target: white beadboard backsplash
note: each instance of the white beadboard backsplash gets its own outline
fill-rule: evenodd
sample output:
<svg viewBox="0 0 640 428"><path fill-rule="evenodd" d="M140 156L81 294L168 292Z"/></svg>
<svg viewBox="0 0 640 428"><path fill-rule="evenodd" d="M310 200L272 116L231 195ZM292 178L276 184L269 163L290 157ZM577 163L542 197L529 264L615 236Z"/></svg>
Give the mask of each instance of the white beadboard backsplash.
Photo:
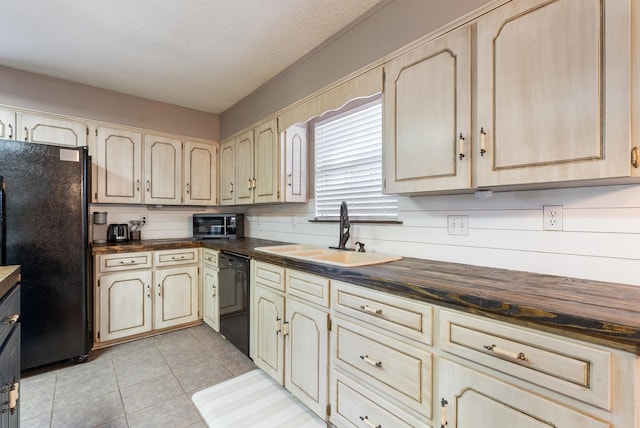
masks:
<svg viewBox="0 0 640 428"><path fill-rule="evenodd" d="M353 247L356 241L364 241L367 250L406 256L556 275L640 285L640 244L636 240L640 238L640 185L627 185L510 192L495 192L491 198L484 200L477 199L472 195L457 195L410 197L399 197L399 219L403 223L398 225L352 224L348 246ZM310 201L306 204L288 204L249 207L246 212L246 234L251 237L328 246L338 244L338 223L309 223L314 217L314 202ZM563 231L543 231L543 205L563 205ZM448 235L447 215L468 215L468 236Z"/></svg>

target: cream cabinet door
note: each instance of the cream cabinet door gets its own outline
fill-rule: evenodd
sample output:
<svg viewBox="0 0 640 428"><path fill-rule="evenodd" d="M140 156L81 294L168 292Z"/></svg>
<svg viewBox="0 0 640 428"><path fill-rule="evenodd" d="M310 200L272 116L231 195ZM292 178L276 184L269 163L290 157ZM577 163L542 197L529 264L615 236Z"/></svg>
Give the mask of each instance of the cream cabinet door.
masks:
<svg viewBox="0 0 640 428"><path fill-rule="evenodd" d="M235 186L236 188L235 171L236 147L235 140L223 142L220 146L220 182L219 186L220 200L220 205L233 205L235 202Z"/></svg>
<svg viewBox="0 0 640 428"><path fill-rule="evenodd" d="M252 204L254 201L254 184L256 180L254 173L254 131L251 130L242 134L236 138L235 175L237 183L235 187L235 204Z"/></svg>
<svg viewBox="0 0 640 428"><path fill-rule="evenodd" d="M97 161L97 202L108 203L142 203L142 137L140 133L122 129L114 128L98 127L96 131L97 139L96 143Z"/></svg>
<svg viewBox="0 0 640 428"><path fill-rule="evenodd" d="M285 387L309 408L321 417L325 419L328 396L328 324L329 314L325 312L291 298L287 298L286 304L285 343Z"/></svg>
<svg viewBox="0 0 640 428"><path fill-rule="evenodd" d="M102 342L151 331L152 327L152 274L150 270L134 271L103 275L99 279L99 341Z"/></svg>
<svg viewBox="0 0 640 428"><path fill-rule="evenodd" d="M283 132L282 141L284 148L282 151L281 174L285 176L281 178L281 182L284 183L284 196L279 199L284 202L307 202L307 177L308 171L307 167L308 163L307 152L307 126L293 125Z"/></svg>
<svg viewBox="0 0 640 428"><path fill-rule="evenodd" d="M279 199L279 177L278 173L279 165L279 150L277 126L276 120L272 119L258 126L254 129L255 137L255 151L254 156L255 180L253 192L254 192L254 203L277 202Z"/></svg>
<svg viewBox="0 0 640 428"><path fill-rule="evenodd" d="M255 336L253 343L254 348L253 355L254 363L268 374L280 384L284 384L284 349L283 334L285 297L282 294L271 291L261 286L254 287L253 307L254 315L254 322L253 329Z"/></svg>
<svg viewBox="0 0 640 428"><path fill-rule="evenodd" d="M564 427L597 428L610 428L609 424L592 418L583 412L569 408L509 384L500 381L480 372L441 358L439 367L440 395L438 404L441 408L441 425L451 428L541 428Z"/></svg>
<svg viewBox="0 0 640 428"><path fill-rule="evenodd" d="M144 195L143 199L144 203L178 205L182 204L182 142L177 139L151 135L144 135Z"/></svg>
<svg viewBox="0 0 640 428"><path fill-rule="evenodd" d="M154 292L155 296L154 312L155 322L154 328L159 329L178 325L191 322L198 320L198 266L191 266L189 267L181 267L162 269L156 269L154 276L155 282Z"/></svg>
<svg viewBox="0 0 640 428"><path fill-rule="evenodd" d="M18 139L19 140L42 144L48 144L64 146L80 147L87 145L87 127L86 123L54 117L35 115L27 113L17 113Z"/></svg>
<svg viewBox="0 0 640 428"><path fill-rule="evenodd" d="M389 62L385 67L385 79L383 105L384 140L383 147L384 193L417 193L431 191L466 189L471 187L471 127L470 27L465 26L425 44Z"/></svg>
<svg viewBox="0 0 640 428"><path fill-rule="evenodd" d="M203 318L204 322L216 331L219 331L219 310L218 287L218 274L219 270L205 263L203 267L202 280L202 296Z"/></svg>
<svg viewBox="0 0 640 428"><path fill-rule="evenodd" d="M631 38L629 1L573 0L515 0L480 18L477 23L477 121L475 154L477 161L477 186L485 186L552 182L630 176L630 58Z"/></svg>
<svg viewBox="0 0 640 428"><path fill-rule="evenodd" d="M16 139L16 115L14 111L8 110L0 109L0 138L5 139Z"/></svg>
<svg viewBox="0 0 640 428"><path fill-rule="evenodd" d="M217 157L218 149L217 145L191 141L184 141L184 182L183 186L184 190L184 205L217 205Z"/></svg>

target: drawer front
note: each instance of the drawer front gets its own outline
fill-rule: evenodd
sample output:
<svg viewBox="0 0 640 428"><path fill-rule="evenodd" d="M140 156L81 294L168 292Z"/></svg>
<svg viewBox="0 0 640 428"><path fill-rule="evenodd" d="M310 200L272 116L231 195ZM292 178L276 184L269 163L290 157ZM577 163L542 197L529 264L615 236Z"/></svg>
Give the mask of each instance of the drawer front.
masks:
<svg viewBox="0 0 640 428"><path fill-rule="evenodd" d="M308 301L325 307L329 307L329 279L322 277L293 270L286 270L286 290L289 295L295 296Z"/></svg>
<svg viewBox="0 0 640 428"><path fill-rule="evenodd" d="M333 280L332 285L333 300L336 312L351 316L368 324L388 330L392 332L420 342L431 345L433 332L433 308L427 304L402 298Z"/></svg>
<svg viewBox="0 0 640 428"><path fill-rule="evenodd" d="M256 261L254 270L256 283L281 291L285 291L285 268L267 263Z"/></svg>
<svg viewBox="0 0 640 428"><path fill-rule="evenodd" d="M108 272L152 267L152 262L153 260L151 252L137 252L135 253L127 253L115 254L101 255L97 257L98 261L98 268L99 272Z"/></svg>
<svg viewBox="0 0 640 428"><path fill-rule="evenodd" d="M337 374L332 386L333 404L335 411L330 419L338 426L353 427L416 427L425 428L429 426L419 419L412 416L410 414L382 398L369 388L354 382L345 376Z"/></svg>
<svg viewBox="0 0 640 428"><path fill-rule="evenodd" d="M443 310L440 315L440 320L443 350L530 382L608 410L611 406L611 352L588 344L561 337L512 326L507 324Z"/></svg>
<svg viewBox="0 0 640 428"><path fill-rule="evenodd" d="M6 338L9 334L16 322L20 322L20 285L16 285L6 294L0 302L0 344L3 343Z"/></svg>
<svg viewBox="0 0 640 428"><path fill-rule="evenodd" d="M192 264L198 262L198 256L199 248L191 248L189 249L169 250L155 251L155 258L156 266L169 266L185 264Z"/></svg>
<svg viewBox="0 0 640 428"><path fill-rule="evenodd" d="M207 249L203 249L203 262L211 267L219 268L218 262L218 258L219 252L215 250Z"/></svg>
<svg viewBox="0 0 640 428"><path fill-rule="evenodd" d="M347 371L360 380L370 385L377 391L385 394L414 409L430 419L431 412L432 355L424 349L420 349L396 340L391 336L381 334L338 318L336 322L336 366Z"/></svg>

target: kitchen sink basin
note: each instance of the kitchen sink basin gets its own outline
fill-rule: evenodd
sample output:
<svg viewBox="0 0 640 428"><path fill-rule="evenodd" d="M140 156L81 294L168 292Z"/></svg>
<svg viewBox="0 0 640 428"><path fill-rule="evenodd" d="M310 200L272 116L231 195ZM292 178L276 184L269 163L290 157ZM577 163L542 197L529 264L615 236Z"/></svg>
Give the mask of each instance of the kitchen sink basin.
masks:
<svg viewBox="0 0 640 428"><path fill-rule="evenodd" d="M324 248L318 246L293 244L291 245L286 245L262 247L256 247L255 250L264 252L276 255L314 262L339 266L350 267L364 266L385 263L402 259L402 256L397 256L379 253L366 253Z"/></svg>

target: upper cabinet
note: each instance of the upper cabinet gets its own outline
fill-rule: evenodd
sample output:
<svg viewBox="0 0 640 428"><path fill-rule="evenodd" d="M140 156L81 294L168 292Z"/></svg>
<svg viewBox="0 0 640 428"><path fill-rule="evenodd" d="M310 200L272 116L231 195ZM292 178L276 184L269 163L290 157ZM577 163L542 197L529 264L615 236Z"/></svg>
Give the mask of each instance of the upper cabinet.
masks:
<svg viewBox="0 0 640 428"><path fill-rule="evenodd" d="M15 112L10 110L0 109L0 138L5 139L15 139L16 120L16 116Z"/></svg>
<svg viewBox="0 0 640 428"><path fill-rule="evenodd" d="M87 127L85 123L81 121L76 121L66 118L18 112L17 115L17 130L15 138L17 140L26 141L35 143L77 147L87 146Z"/></svg>
<svg viewBox="0 0 640 428"><path fill-rule="evenodd" d="M123 128L111 128L98 126L96 130L95 154L96 160L94 174L95 187L94 202L103 203L121 203L171 205L213 205L217 203L217 148L215 144L196 141L184 141L179 138L146 134Z"/></svg>
<svg viewBox="0 0 640 428"><path fill-rule="evenodd" d="M383 102L384 140L383 149L384 193L407 193L471 188L471 158L470 154L471 102L470 27L466 26L420 46L389 62L385 67Z"/></svg>
<svg viewBox="0 0 640 428"><path fill-rule="evenodd" d="M307 147L306 128L295 125L278 135L277 120L271 119L225 142L220 145L220 205L232 205L281 202L304 202L307 197L307 157L306 153Z"/></svg>
<svg viewBox="0 0 640 428"><path fill-rule="evenodd" d="M628 1L575 0L515 0L481 17L477 23L477 114L476 145L477 187L623 177L638 175L638 169L631 166L630 112L631 26L630 6Z"/></svg>

